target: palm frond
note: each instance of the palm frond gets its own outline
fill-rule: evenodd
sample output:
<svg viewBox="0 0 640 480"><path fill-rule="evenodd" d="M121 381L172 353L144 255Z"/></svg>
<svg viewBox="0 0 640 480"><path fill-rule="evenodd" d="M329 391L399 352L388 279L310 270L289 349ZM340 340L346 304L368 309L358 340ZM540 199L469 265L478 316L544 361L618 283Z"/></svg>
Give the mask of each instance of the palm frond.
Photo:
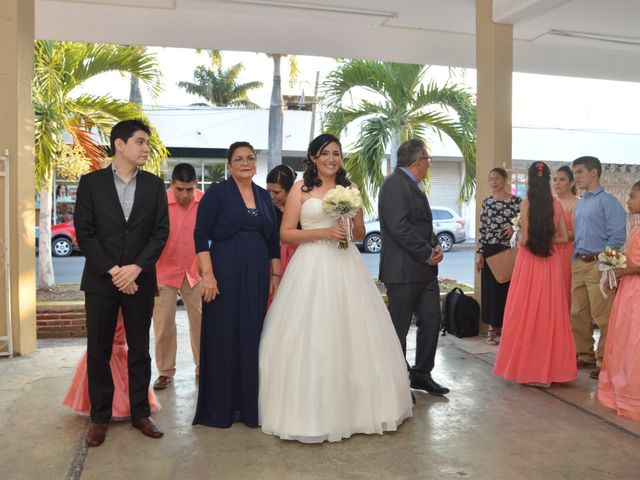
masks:
<svg viewBox="0 0 640 480"><path fill-rule="evenodd" d="M464 88L451 84L440 86L433 80L424 83L428 66L359 60L340 61L338 67L328 75L322 87L324 114L322 121L325 130L339 136L353 124L360 124L360 135L356 144L356 157L348 162L352 164L354 175L368 175L367 183L370 193L376 194L382 179L379 161L384 155L384 150L380 154L381 145L387 146L392 132L396 132L402 141L410 137L422 137L429 131L448 136L456 143L463 156L465 168L465 176L460 194L461 199L465 200L471 197L475 188L476 136L476 104L474 95ZM369 92L366 100L353 100L364 91ZM373 162L371 169L365 169L367 162ZM363 150L364 145L371 145L368 150ZM388 139L382 143L381 138Z"/></svg>
<svg viewBox="0 0 640 480"><path fill-rule="evenodd" d="M249 91L262 87L262 82L256 81L244 83L238 83L238 79L241 73L244 68L244 64L238 63L226 69L219 67L215 70L202 65L197 66L193 71L194 82L180 81L177 85L184 88L187 93L198 96L206 100L212 105L224 107L229 106L234 106L248 108L257 108L257 105L249 100L248 95Z"/></svg>
<svg viewBox="0 0 640 480"><path fill-rule="evenodd" d="M142 82L146 84L153 98L157 97L162 91L162 75L155 55L149 54L137 47L107 44L90 44L70 42L58 42L61 48L65 48L65 54L68 76L65 88L69 92L82 83L100 74L111 72L127 73L138 76Z"/></svg>

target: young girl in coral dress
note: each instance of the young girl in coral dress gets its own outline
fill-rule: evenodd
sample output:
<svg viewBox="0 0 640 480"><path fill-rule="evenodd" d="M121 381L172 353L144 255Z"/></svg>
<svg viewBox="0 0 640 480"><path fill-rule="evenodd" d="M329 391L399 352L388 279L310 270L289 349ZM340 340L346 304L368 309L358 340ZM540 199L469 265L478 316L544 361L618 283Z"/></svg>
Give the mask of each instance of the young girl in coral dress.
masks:
<svg viewBox="0 0 640 480"><path fill-rule="evenodd" d="M552 182L553 189L556 196L560 202L563 210L565 224L569 241L566 243L557 243L555 247L561 259L562 268L569 309L571 304L571 289L572 275L571 266L573 254L574 226L574 212L579 199L576 195L576 189L572 169L567 166L563 166L558 169L553 177Z"/></svg>
<svg viewBox="0 0 640 480"><path fill-rule="evenodd" d="M599 377L597 396L599 402L609 408L616 410L619 415L640 422L640 225L636 225L629 234L626 248L627 267L614 270L619 282L617 292L611 312L603 362ZM640 182L636 182L631 190L627 204L630 214L640 214Z"/></svg>
<svg viewBox="0 0 640 480"><path fill-rule="evenodd" d="M574 342L571 329L560 256L554 244L568 241L561 203L552 197L550 185L550 169L542 162L534 162L529 169L527 197L521 205L521 235L519 249L505 308L503 332L493 373L506 379L534 386L549 387L552 382L569 382L577 377Z"/></svg>
<svg viewBox="0 0 640 480"><path fill-rule="evenodd" d="M128 419L131 414L130 410L128 372L128 355L122 313L119 312L114 338L110 363L110 367L113 379L114 389L112 408L112 420L121 420ZM64 400L63 404L80 414L89 415L90 411L90 401L88 389L87 366L87 354L86 349L78 363L71 384ZM149 401L152 412L158 411L161 406L149 388Z"/></svg>

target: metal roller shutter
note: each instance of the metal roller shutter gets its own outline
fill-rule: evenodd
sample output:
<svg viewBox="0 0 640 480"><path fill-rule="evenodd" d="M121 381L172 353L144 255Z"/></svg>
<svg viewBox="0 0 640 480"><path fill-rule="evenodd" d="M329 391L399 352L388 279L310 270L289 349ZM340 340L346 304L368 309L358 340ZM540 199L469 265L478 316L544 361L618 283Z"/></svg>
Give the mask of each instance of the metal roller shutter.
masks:
<svg viewBox="0 0 640 480"><path fill-rule="evenodd" d="M430 185L427 192L430 204L434 206L441 206L448 207L459 213L461 212L458 205L458 201L461 185L461 163L454 161L441 161L433 160L430 169Z"/></svg>

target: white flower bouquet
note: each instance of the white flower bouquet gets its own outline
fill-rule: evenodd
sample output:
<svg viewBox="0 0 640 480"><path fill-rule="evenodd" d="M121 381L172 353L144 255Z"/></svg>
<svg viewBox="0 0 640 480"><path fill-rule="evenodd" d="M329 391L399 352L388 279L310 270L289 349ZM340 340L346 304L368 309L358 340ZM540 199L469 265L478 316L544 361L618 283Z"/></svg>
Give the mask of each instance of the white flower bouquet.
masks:
<svg viewBox="0 0 640 480"><path fill-rule="evenodd" d="M351 220L362 206L362 199L359 191L355 188L347 188L339 185L328 191L323 198L323 208L326 213L336 218L340 218L347 233L347 239L340 242L339 249L347 249L349 240L351 242Z"/></svg>
<svg viewBox="0 0 640 480"><path fill-rule="evenodd" d="M598 266L602 274L600 282L600 291L606 299L607 295L604 286L608 283L609 288L613 290L617 287L617 279L614 272L614 269L619 268L626 268L626 256L620 251L607 245L604 251L598 255Z"/></svg>

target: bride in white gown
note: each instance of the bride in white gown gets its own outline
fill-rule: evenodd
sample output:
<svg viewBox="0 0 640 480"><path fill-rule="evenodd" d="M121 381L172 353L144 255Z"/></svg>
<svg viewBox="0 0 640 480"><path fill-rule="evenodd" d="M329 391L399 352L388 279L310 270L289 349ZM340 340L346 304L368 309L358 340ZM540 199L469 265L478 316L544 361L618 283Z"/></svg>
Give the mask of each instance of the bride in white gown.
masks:
<svg viewBox="0 0 640 480"><path fill-rule="evenodd" d="M281 241L300 245L290 262L265 319L260 346L259 418L264 432L286 439L308 442L338 441L357 433L379 433L397 429L404 419L412 415L412 400L404 355L386 307L355 246L351 243L346 251L338 248L338 242L346 237L345 229L323 211L322 197L337 184L349 186L342 164L341 145L336 137L323 133L310 144L307 162L311 162L302 180L294 184L287 200L281 231ZM354 238L364 237L364 225L360 211L354 221Z"/></svg>

